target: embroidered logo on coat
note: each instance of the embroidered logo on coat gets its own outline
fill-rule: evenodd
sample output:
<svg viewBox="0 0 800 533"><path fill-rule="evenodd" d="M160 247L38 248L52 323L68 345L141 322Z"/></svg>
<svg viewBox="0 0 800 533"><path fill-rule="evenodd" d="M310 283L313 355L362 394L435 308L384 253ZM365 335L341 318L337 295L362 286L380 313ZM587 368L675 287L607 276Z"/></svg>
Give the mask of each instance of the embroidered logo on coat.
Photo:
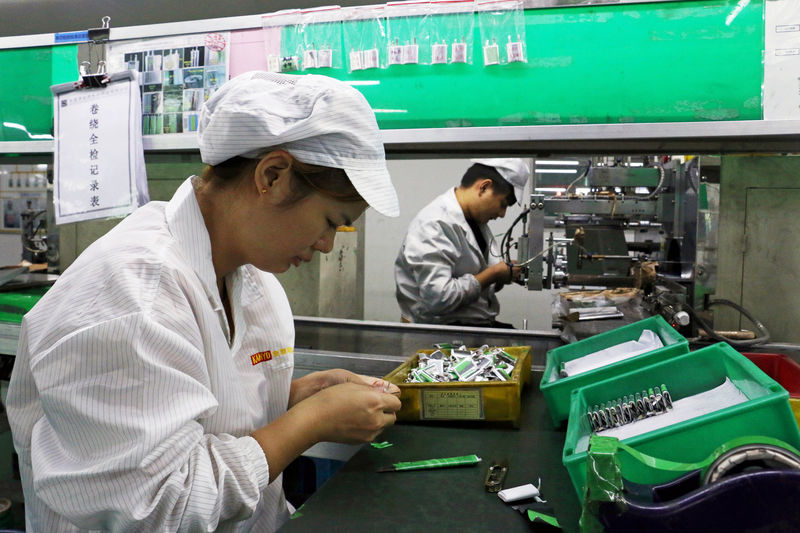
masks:
<svg viewBox="0 0 800 533"><path fill-rule="evenodd" d="M280 349L272 350L268 350L264 351L251 355L251 361L252 365L255 365L267 361L274 359L272 358L294 352L292 347L286 347Z"/></svg>
<svg viewBox="0 0 800 533"><path fill-rule="evenodd" d="M255 354L251 355L251 359L252 365L255 365L262 362L272 360L272 352L268 350L267 351L259 352Z"/></svg>

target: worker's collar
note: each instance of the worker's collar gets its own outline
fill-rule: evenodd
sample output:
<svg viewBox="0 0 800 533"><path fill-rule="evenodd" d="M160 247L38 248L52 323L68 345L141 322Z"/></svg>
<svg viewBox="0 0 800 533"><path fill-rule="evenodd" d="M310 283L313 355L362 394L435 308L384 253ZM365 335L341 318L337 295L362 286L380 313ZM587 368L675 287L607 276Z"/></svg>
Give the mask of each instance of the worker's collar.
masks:
<svg viewBox="0 0 800 533"><path fill-rule="evenodd" d="M221 306L220 296L216 281L216 273L213 266L210 237L201 211L195 195L191 177L183 182L167 205L166 212L167 222L170 232L179 244L182 255L199 277L207 293L215 306ZM249 300L260 295L260 291L251 289L256 282L248 268L256 268L244 266L238 268L229 275L235 277L241 276L241 290L236 290L235 298L241 297L241 305L249 305ZM234 282L234 288L238 288L238 284Z"/></svg>

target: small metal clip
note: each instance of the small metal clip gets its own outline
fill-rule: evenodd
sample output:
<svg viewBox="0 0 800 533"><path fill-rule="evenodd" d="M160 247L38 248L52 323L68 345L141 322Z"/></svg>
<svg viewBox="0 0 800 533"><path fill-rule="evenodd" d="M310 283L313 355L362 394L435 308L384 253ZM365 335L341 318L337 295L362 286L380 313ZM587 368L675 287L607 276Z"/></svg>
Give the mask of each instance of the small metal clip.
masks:
<svg viewBox="0 0 800 533"><path fill-rule="evenodd" d="M508 467L508 463L505 459L499 462L493 462L489 469L488 469L485 481L485 487L487 492L494 493L499 492L502 488Z"/></svg>

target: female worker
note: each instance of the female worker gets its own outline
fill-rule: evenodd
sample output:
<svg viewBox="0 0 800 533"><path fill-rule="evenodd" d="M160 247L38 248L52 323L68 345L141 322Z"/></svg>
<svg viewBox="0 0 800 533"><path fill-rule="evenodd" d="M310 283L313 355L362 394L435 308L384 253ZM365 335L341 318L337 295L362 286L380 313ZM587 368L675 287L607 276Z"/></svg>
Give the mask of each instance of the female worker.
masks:
<svg viewBox="0 0 800 533"><path fill-rule="evenodd" d="M201 157L208 166L202 176L187 178L169 202L152 202L139 209L84 252L24 319L7 404L25 490L27 531L273 531L290 516L281 485L281 471L307 448L320 441L367 443L394 420L400 405L394 385L341 370L314 373L292 381L294 328L286 295L273 275L331 250L337 226L352 223L369 205L385 215L397 216L397 198L388 174L375 118L365 99L352 87L323 76L296 76L251 72L227 82L207 103L201 113L198 137Z"/></svg>

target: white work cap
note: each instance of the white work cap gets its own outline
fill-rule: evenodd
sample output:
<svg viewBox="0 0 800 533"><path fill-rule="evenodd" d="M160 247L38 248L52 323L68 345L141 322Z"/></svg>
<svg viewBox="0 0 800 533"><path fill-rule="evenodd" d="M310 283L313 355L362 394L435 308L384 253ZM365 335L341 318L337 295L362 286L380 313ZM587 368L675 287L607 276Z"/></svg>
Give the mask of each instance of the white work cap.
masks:
<svg viewBox="0 0 800 533"><path fill-rule="evenodd" d="M529 159L511 158L494 158L490 159L472 159L471 162L494 167L505 180L514 187L516 199L518 204L522 206L524 189L531 176L531 163Z"/></svg>
<svg viewBox="0 0 800 533"><path fill-rule="evenodd" d="M361 93L352 87L336 79L319 75L291 75L254 71L239 75L227 82L209 98L201 110L198 128L198 142L202 161L212 166L236 156L255 158L263 154L265 148L283 148L303 163L343 169L357 191L370 206L383 215L394 217L399 215L398 199L387 169L384 150L374 113Z"/></svg>

